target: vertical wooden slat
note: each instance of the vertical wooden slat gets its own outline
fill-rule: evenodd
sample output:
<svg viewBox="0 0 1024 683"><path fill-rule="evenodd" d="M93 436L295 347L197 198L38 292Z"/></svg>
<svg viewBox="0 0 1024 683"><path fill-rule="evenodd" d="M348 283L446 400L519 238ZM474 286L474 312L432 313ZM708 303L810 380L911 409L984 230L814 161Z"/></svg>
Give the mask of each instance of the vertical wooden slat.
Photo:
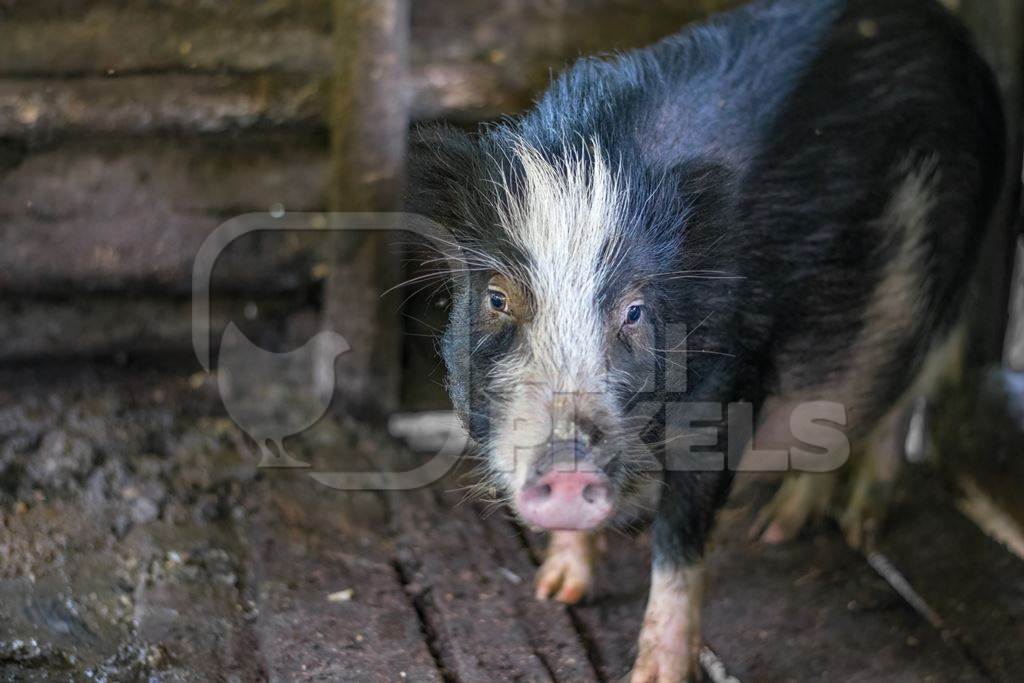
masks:
<svg viewBox="0 0 1024 683"><path fill-rule="evenodd" d="M1020 221L1020 234L1017 245L1014 277L1012 285L1010 324L1006 340L1007 347L1006 356L1006 364L1012 370L1018 372L1024 372L1024 221Z"/></svg>
<svg viewBox="0 0 1024 683"><path fill-rule="evenodd" d="M1024 4L1017 0L958 0L952 4L972 33L978 48L994 70L1003 96L1008 131L1006 155L1007 180L1002 201L982 249L982 267L974 287L968 338L967 359L968 368L1003 362L1005 341L1009 318L1009 311L1016 238L1019 230L1021 171L1022 164L1021 139L1022 112L1024 108Z"/></svg>
<svg viewBox="0 0 1024 683"><path fill-rule="evenodd" d="M331 211L391 211L400 210L409 113L407 62L409 31L409 0L333 0L334 72L330 102L331 165L332 173L329 201ZM382 299L380 294L395 282L400 270L395 236L387 233L335 234L332 273L325 286L324 327L344 334L352 349L337 360L336 399L341 409L366 416L392 410L397 404L400 361L397 304L393 297Z"/></svg>

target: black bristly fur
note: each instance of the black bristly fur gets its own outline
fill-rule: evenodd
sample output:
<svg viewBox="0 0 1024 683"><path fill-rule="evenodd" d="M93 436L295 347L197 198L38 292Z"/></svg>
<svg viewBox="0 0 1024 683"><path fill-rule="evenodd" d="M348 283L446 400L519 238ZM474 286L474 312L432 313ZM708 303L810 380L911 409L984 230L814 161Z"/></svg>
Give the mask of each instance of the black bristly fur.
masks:
<svg viewBox="0 0 1024 683"><path fill-rule="evenodd" d="M414 143L411 208L444 224L467 253L483 252L512 267L528 265L497 227L495 205L503 200L492 182L503 174L516 178L515 145L522 141L554 160L572 149L583 155L594 138L631 193L633 221L617 228L629 235L629 262L604 285L612 290L640 276L658 307L659 321L682 320L693 330L687 347L728 353L688 357L688 399L722 403L748 401L757 408L768 394L815 385L848 370L871 377L872 393L855 406L864 426L880 416L911 384L927 352L956 322L977 249L1002 182L1004 124L992 74L969 45L963 28L935 0L770 0L753 3L647 48L607 59L583 59L555 82L531 112L469 136L449 127L420 130ZM883 219L896 189L912 170L926 168L933 202L921 237L919 315L887 333L866 367L850 354L851 341L873 322L865 312L898 248ZM486 387L487 366L516 343L513 329L476 354L475 302L488 277L484 272L458 276L445 352L453 401L478 440L488 437L488 402L499 400ZM655 561L673 564L699 557L715 511L729 486L729 471L699 473L669 472L655 523ZM733 279L677 279L663 275L689 269L728 273Z"/></svg>

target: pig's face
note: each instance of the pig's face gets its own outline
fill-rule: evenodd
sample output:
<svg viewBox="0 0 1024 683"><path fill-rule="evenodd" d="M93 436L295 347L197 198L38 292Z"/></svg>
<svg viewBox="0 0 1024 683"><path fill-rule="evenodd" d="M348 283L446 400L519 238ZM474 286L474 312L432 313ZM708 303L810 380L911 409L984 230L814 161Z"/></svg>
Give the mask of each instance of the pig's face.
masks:
<svg viewBox="0 0 1024 683"><path fill-rule="evenodd" d="M462 303L474 308L464 328L451 327L451 335L467 334L472 350L468 359L453 359L451 383L468 385L467 425L486 458L488 470L523 518L544 528L589 528L598 526L633 497L655 469L648 446L642 441L643 411L630 416L630 399L639 392L653 389L653 365L650 348L654 339L653 313L640 288L631 288L625 295L606 302L588 301L590 295L567 275L557 301L548 298L553 292L535 291L499 272L473 284Z"/></svg>
<svg viewBox="0 0 1024 683"><path fill-rule="evenodd" d="M651 245L656 236L641 210L655 199L632 196L618 171L612 169L596 146L552 161L521 145L515 151L515 167L492 179L493 194L485 202L494 213L476 219L491 226L463 232L456 239L460 247L451 322L445 336L444 350L452 397L481 451L494 482L524 520L543 528L592 529L644 502L657 485L657 463L650 444L648 404L634 405L641 392L653 391L656 370L663 356L656 349L665 292L654 284L659 271L669 267L676 244Z"/></svg>

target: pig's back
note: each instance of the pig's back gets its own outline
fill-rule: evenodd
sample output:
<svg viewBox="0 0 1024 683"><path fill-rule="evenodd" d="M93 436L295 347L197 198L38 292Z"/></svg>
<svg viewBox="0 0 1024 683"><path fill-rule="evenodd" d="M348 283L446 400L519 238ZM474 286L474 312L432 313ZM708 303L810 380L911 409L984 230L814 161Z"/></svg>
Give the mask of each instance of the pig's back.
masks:
<svg viewBox="0 0 1024 683"><path fill-rule="evenodd" d="M1004 127L998 93L989 69L972 49L960 24L932 0L858 0L847 3L821 50L787 100L741 184L738 218L754 248L746 251L738 264L751 281L750 292L771 320L753 314L749 320L770 356L780 395L811 392L840 397L870 422L906 392L931 350L942 341L958 318L976 256L1002 184Z"/></svg>
<svg viewBox="0 0 1024 683"><path fill-rule="evenodd" d="M752 3L649 47L608 60L586 58L557 80L534 109L516 125L516 133L537 148L555 149L596 138L609 157L643 165L653 176L679 167L714 168L733 215L717 235L692 235L691 244L715 245L691 266L737 274L738 282L697 284L687 300L713 311L736 311L725 336L742 341L735 353L754 357L778 394L838 393L871 416L902 393L919 371L929 350L948 332L959 311L973 260L1001 185L1004 132L999 99L990 71L970 46L961 25L935 0L771 0Z"/></svg>
<svg viewBox="0 0 1024 683"><path fill-rule="evenodd" d="M567 139L596 137L607 151L636 150L645 165L655 173L695 159L739 170L750 163L792 92L822 49L834 23L841 15L845 0L771 0L751 3L675 34L647 48L628 52L613 58L584 58L556 79L517 129L537 148L557 146Z"/></svg>

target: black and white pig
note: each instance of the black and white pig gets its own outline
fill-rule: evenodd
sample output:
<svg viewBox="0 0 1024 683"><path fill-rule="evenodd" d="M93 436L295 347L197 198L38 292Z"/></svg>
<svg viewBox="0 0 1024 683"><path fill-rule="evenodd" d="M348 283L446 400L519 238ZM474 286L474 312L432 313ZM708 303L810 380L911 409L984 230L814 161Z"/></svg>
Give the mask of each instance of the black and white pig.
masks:
<svg viewBox="0 0 1024 683"><path fill-rule="evenodd" d="M765 461L793 469L756 529L766 542L789 538L839 490L848 495L841 521L851 543L862 543L877 521L873 502L891 476L900 415L910 399L926 391L958 340L967 284L1003 178L1004 125L995 81L956 20L935 0L761 0L692 27L650 47L604 59L585 58L556 80L530 112L469 135L448 127L420 129L414 142L410 208L445 226L452 244L453 305L443 345L451 397L498 488L522 521L554 532L536 585L539 597L576 602L590 587L593 532L653 510L653 575L632 681L679 681L696 674L700 636L701 558L716 510L727 495L740 452L752 456L749 421L773 448ZM789 443L808 445L799 464ZM849 469L848 486L834 484Z"/></svg>

